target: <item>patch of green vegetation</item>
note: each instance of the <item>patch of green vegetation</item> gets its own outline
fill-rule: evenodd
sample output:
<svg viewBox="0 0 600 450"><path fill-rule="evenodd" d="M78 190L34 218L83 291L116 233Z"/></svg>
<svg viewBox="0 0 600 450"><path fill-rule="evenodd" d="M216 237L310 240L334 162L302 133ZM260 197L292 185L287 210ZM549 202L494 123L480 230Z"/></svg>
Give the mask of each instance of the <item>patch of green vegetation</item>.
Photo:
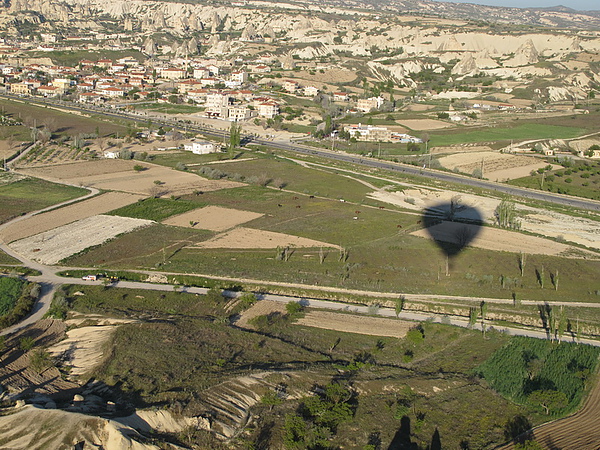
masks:
<svg viewBox="0 0 600 450"><path fill-rule="evenodd" d="M0 265L19 265L20 261L16 259L4 252L4 251L0 250Z"/></svg>
<svg viewBox="0 0 600 450"><path fill-rule="evenodd" d="M45 52L29 52L30 57L50 57L55 64L74 67L78 65L81 60L89 60L94 61L102 59L110 59L114 61L118 59L130 56L142 61L146 59L145 55L138 51L133 49L121 50L104 50L99 51L73 50L71 51L67 50L63 51L59 50L52 51L51 53Z"/></svg>
<svg viewBox="0 0 600 450"><path fill-rule="evenodd" d="M520 121L519 123L511 127L500 127L496 128L488 127L479 130L471 128L461 128L444 131L432 131L430 134L430 146L444 146L455 145L463 143L470 143L500 141L510 142L512 140L517 141L531 139L565 139L574 138L585 134L586 129L572 126L558 125L550 125L552 124Z"/></svg>
<svg viewBox="0 0 600 450"><path fill-rule="evenodd" d="M5 222L17 216L81 196L89 192L85 189L52 183L44 180L32 178L26 178L18 181L0 184L0 223ZM0 174L0 179L7 175ZM43 191L43 195L39 194Z"/></svg>
<svg viewBox="0 0 600 450"><path fill-rule="evenodd" d="M0 316L7 314L15 305L18 298L19 298L25 282L17 278L4 277L0 277Z"/></svg>
<svg viewBox="0 0 600 450"><path fill-rule="evenodd" d="M600 348L563 342L558 344L545 340L520 337L513 337L509 343L493 354L491 358L477 369L478 373L486 379L494 389L513 401L523 404L528 403L535 407L540 407L548 414L563 414L574 410L579 404L584 391L586 381L594 371L600 354Z"/></svg>
<svg viewBox="0 0 600 450"><path fill-rule="evenodd" d="M529 176L509 181L509 184L524 187L592 199L596 200L600 200L600 163L593 161L579 162L569 165L563 169L548 171L541 173L537 172Z"/></svg>
<svg viewBox="0 0 600 450"><path fill-rule="evenodd" d="M99 267L109 269L119 268L126 269L134 268L153 269L164 265L184 248L212 237L214 233L209 231L155 224L116 238L102 245L65 259L66 263L72 266L89 267Z"/></svg>
<svg viewBox="0 0 600 450"><path fill-rule="evenodd" d="M30 313L32 308L40 293L40 285L34 283L30 283L17 279L2 277L0 280L0 329L16 324Z"/></svg>
<svg viewBox="0 0 600 450"><path fill-rule="evenodd" d="M135 109L140 109L153 111L160 112L167 114L188 114L197 113L205 109L204 108L192 105L186 104L160 103L140 103L135 105Z"/></svg>
<svg viewBox="0 0 600 450"><path fill-rule="evenodd" d="M108 214L156 221L160 222L171 216L181 214L191 210L205 206L205 203L183 200L176 200L157 198L147 198L139 200L135 203L126 206L110 212Z"/></svg>
<svg viewBox="0 0 600 450"><path fill-rule="evenodd" d="M0 99L0 106L7 114L7 115L19 120L24 120L29 117L41 126L50 118L54 121L54 135L66 135L75 136L81 134L93 134L98 130L101 135L115 134L118 133L122 136L126 133L127 127L96 117L86 117L76 114L72 114L47 107L36 105L31 101L25 102Z"/></svg>

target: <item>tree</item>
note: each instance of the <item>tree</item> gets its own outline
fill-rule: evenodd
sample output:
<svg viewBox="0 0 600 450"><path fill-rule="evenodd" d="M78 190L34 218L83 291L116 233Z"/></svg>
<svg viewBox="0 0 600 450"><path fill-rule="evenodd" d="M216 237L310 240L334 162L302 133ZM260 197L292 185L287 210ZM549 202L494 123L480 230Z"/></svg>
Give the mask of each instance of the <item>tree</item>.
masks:
<svg viewBox="0 0 600 450"><path fill-rule="evenodd" d="M498 224L501 228L520 229L520 221L517 216L516 209L514 203L507 200L502 200L495 210L495 214Z"/></svg>
<svg viewBox="0 0 600 450"><path fill-rule="evenodd" d="M528 401L533 404L541 406L547 415L563 408L568 405L568 400L566 396L563 392L552 390L538 390L531 393L528 397Z"/></svg>
<svg viewBox="0 0 600 450"><path fill-rule="evenodd" d="M229 132L229 145L228 147L230 158L233 159L235 149L240 146L241 140L241 133L242 129L240 124L236 122L232 122Z"/></svg>
<svg viewBox="0 0 600 450"><path fill-rule="evenodd" d="M146 168L147 167L137 164L133 166L134 171L135 171L139 173L140 172L145 170Z"/></svg>
<svg viewBox="0 0 600 450"><path fill-rule="evenodd" d="M402 311L405 305L406 298L402 295L397 299L395 299L395 312L397 317L399 317L399 315Z"/></svg>

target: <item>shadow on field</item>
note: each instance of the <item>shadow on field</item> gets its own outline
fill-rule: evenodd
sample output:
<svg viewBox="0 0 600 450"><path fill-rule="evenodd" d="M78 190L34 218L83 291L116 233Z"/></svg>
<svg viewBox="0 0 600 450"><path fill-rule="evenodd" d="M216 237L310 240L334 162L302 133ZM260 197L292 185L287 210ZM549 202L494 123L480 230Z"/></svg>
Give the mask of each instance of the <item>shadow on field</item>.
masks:
<svg viewBox="0 0 600 450"><path fill-rule="evenodd" d="M452 258L462 251L468 245L480 234L483 222L481 212L476 208L460 204L458 200L437 204L425 209L422 218L423 225L429 235L448 258Z"/></svg>

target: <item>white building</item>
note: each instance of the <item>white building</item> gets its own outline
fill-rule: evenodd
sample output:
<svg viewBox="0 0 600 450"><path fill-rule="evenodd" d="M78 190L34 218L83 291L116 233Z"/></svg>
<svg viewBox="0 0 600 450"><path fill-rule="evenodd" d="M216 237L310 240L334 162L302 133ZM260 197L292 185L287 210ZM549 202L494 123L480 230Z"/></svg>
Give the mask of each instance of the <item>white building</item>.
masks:
<svg viewBox="0 0 600 450"><path fill-rule="evenodd" d="M373 97L366 99L358 99L357 109L358 109L366 113L370 112L371 110L380 108L384 102L384 97Z"/></svg>
<svg viewBox="0 0 600 450"><path fill-rule="evenodd" d="M257 105L257 111L258 115L265 118L270 119L274 118L275 116L279 114L279 106L274 102L265 102Z"/></svg>
<svg viewBox="0 0 600 450"><path fill-rule="evenodd" d="M195 154L206 154L213 153L217 151L215 144L207 141L196 141L189 144L184 144L184 151L190 151Z"/></svg>
<svg viewBox="0 0 600 450"><path fill-rule="evenodd" d="M228 119L233 122L245 121L252 117L252 111L245 105L237 105L235 106L230 106L228 109Z"/></svg>

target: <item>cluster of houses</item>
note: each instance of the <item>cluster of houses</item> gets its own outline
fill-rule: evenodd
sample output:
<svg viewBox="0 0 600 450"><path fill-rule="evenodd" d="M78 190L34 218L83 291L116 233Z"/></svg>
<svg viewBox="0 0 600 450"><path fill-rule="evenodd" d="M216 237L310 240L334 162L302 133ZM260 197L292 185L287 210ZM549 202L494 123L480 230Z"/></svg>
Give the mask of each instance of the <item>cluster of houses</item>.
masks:
<svg viewBox="0 0 600 450"><path fill-rule="evenodd" d="M360 124L355 124L344 127L344 131L359 141L384 142L412 143L419 144L423 143L422 139L406 134L392 131L386 127L378 126L366 125Z"/></svg>
<svg viewBox="0 0 600 450"><path fill-rule="evenodd" d="M135 58L125 57L117 60L80 61L77 67L51 66L32 64L19 69L13 66L0 64L0 70L4 76L6 91L19 95L32 95L46 97L60 97L71 93L77 102L95 104L108 102L112 100L137 99L154 99L159 102L165 102L168 95L176 95L182 101L203 106L207 117L218 118L234 121L244 121L257 116L270 120L279 114L279 105L273 98L242 88L247 82L249 73L270 73L270 67L262 64L250 65L247 70L232 70L224 77L220 67L214 63L204 64L200 61L185 61L183 68L180 63L175 67L166 64L142 65ZM162 92L157 92L154 88L157 84L162 86Z"/></svg>

